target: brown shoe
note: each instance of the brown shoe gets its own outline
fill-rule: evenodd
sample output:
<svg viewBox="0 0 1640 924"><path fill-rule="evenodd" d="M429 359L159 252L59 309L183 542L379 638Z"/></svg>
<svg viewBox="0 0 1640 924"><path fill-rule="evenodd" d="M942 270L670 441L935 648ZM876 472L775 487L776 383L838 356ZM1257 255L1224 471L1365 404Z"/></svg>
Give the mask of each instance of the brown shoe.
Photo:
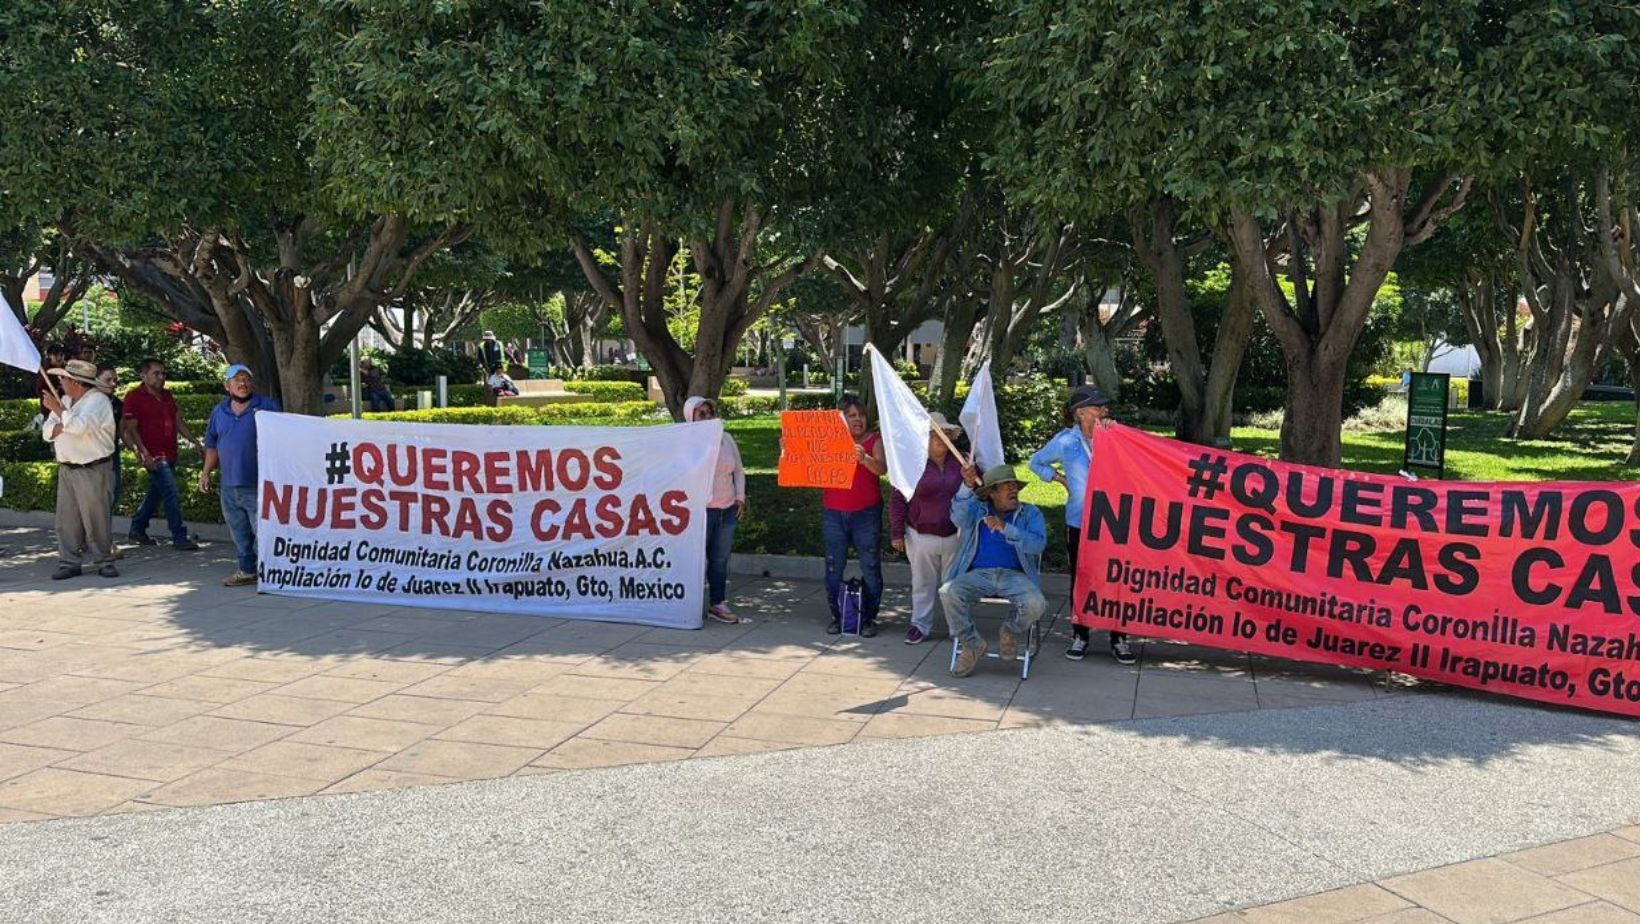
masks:
<svg viewBox="0 0 1640 924"><path fill-rule="evenodd" d="M986 654L987 646L983 638L978 638L973 644L961 646L957 659L950 672L952 676L961 678L971 674L979 662Z"/></svg>
<svg viewBox="0 0 1640 924"><path fill-rule="evenodd" d="M1013 632L1005 625L999 629L998 644L998 656L1005 661L1013 661L1016 657L1020 637Z"/></svg>
<svg viewBox="0 0 1640 924"><path fill-rule="evenodd" d="M258 577L254 574L242 571L237 571L232 575L223 581L224 586L234 587L252 585L258 582Z"/></svg>

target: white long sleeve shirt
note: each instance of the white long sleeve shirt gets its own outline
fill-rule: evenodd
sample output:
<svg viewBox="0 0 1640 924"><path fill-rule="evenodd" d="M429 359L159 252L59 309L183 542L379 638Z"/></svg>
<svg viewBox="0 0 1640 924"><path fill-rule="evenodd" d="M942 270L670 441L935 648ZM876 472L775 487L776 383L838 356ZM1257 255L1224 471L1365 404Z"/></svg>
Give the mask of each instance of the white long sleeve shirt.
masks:
<svg viewBox="0 0 1640 924"><path fill-rule="evenodd" d="M62 463L87 464L111 456L115 450L116 424L108 397L99 390L90 390L77 400L63 396L64 410L48 416L42 428L43 437L54 444L57 461ZM62 427L61 433L53 437L59 423Z"/></svg>

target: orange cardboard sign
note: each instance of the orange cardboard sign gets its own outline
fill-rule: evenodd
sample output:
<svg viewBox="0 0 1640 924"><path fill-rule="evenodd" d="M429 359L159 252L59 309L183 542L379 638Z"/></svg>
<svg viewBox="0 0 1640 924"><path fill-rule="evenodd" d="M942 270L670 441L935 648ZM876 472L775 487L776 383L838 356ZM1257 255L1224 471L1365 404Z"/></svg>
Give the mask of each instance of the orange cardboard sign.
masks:
<svg viewBox="0 0 1640 924"><path fill-rule="evenodd" d="M782 413L781 455L778 466L778 485L784 487L845 488L852 484L858 463L854 443L842 414L835 410L787 411Z"/></svg>

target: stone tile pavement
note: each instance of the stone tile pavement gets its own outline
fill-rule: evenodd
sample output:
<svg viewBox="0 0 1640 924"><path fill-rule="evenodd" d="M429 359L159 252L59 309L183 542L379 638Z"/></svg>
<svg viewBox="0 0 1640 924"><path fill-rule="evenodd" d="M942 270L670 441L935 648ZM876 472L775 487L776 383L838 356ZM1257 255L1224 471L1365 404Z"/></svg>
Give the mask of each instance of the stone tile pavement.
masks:
<svg viewBox="0 0 1640 924"><path fill-rule="evenodd" d="M1640 924L1640 824L1586 837L1413 873L1269 905L1198 919L1197 924L1517 924Z"/></svg>
<svg viewBox="0 0 1640 924"><path fill-rule="evenodd" d="M50 535L38 530L0 530L0 676L0 823L403 787L631 764L1061 723L1078 724L1366 701L1402 693L1404 679L1157 642L1145 644L1140 665L1126 668L1101 655L1077 664L1061 657L1069 638L1063 596L1052 601L1056 619L1029 680L994 660L963 681L948 677L949 643L903 645L907 588L891 588L879 638L826 637L823 589L813 582L741 578L731 587L739 608L755 623L682 631L602 623L293 599L219 586L230 566L219 547L190 555L163 548L129 549L121 578L49 582Z"/></svg>

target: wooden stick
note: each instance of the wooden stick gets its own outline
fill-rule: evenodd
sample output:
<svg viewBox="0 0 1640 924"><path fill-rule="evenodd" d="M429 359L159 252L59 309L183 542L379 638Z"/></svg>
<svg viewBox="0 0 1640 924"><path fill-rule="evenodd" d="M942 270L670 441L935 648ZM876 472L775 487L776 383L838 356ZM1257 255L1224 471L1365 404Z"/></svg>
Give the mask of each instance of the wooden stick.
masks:
<svg viewBox="0 0 1640 924"><path fill-rule="evenodd" d="M943 429L938 427L932 427L935 433L948 448L951 453L956 457L963 468L970 468L970 463L954 445Z"/></svg>
<svg viewBox="0 0 1640 924"><path fill-rule="evenodd" d="M62 396L55 386L50 376L42 369L39 373L40 377L44 380L47 385L49 391L57 398L61 400Z"/></svg>

